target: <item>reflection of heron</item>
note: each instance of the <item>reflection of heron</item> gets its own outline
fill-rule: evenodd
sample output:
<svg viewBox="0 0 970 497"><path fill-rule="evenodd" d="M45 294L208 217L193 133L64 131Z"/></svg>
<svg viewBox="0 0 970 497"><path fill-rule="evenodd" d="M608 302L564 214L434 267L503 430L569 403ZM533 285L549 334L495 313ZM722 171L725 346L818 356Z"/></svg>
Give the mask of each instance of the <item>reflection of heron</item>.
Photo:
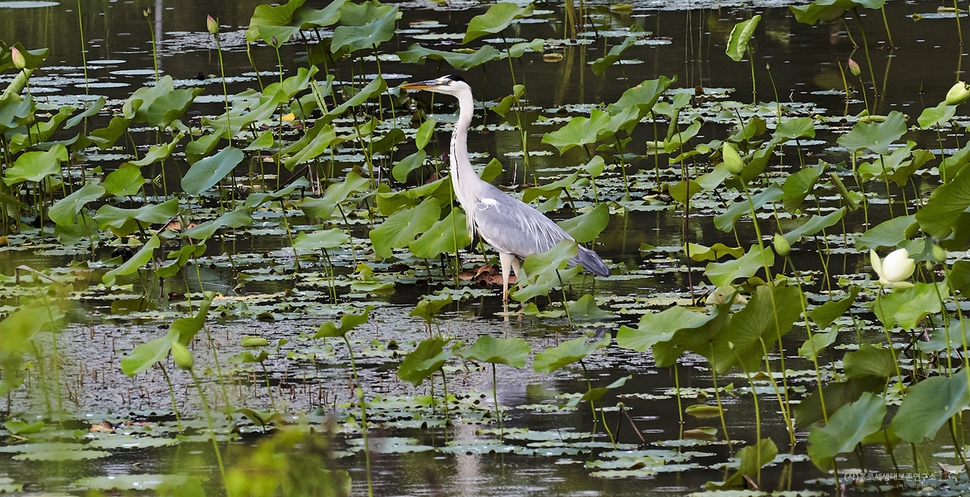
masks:
<svg viewBox="0 0 970 497"><path fill-rule="evenodd" d="M571 236L555 223L532 207L482 180L471 167L467 152L467 134L473 115L473 100L471 88L465 81L456 76L445 76L437 79L405 84L401 88L411 90L424 90L451 95L459 100L459 116L452 135L450 151L450 173L455 194L466 215L469 232L476 228L481 237L498 251L502 267L503 285L503 301L507 302L510 268L515 271L516 279L520 278L520 260L531 254L545 252L563 240L572 240ZM579 246L577 255L568 260L571 265L581 264L589 271L600 276L608 276L610 271L597 254L583 246Z"/></svg>

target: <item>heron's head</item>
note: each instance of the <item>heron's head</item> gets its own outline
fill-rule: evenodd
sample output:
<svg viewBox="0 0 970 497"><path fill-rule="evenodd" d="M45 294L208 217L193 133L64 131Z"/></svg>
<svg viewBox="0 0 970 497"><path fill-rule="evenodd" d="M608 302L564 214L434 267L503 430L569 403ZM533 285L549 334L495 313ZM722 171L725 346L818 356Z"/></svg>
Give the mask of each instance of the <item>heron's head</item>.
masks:
<svg viewBox="0 0 970 497"><path fill-rule="evenodd" d="M470 87L460 76L448 75L439 78L411 83L405 83L399 87L407 90L422 90L453 95L457 95L464 92L470 92Z"/></svg>

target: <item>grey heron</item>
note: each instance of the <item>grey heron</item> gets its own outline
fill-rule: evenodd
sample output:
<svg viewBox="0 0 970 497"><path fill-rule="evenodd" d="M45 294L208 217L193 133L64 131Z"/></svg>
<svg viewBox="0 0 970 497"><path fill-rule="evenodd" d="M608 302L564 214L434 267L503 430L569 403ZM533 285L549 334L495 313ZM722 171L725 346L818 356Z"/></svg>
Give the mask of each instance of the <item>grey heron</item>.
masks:
<svg viewBox="0 0 970 497"><path fill-rule="evenodd" d="M510 268L520 283L520 260L532 254L545 252L563 240L574 240L571 236L554 222L531 206L507 194L488 182L482 180L472 168L468 157L467 144L467 134L475 110L471 87L461 77L450 75L434 79L404 84L399 87L408 90L423 90L455 96L459 103L459 115L452 134L449 154L451 179L455 194L466 215L468 230L470 234L476 231L484 240L498 251L502 268L503 290L503 302L507 303ZM609 276L610 270L595 252L579 244L577 255L569 259L569 265L580 265L597 276Z"/></svg>

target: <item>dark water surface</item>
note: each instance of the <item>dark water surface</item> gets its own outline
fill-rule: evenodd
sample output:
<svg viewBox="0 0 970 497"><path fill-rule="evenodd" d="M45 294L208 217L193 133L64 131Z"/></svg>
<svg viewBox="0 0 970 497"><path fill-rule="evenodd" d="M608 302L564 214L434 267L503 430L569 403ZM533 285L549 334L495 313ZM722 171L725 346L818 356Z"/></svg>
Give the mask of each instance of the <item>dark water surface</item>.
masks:
<svg viewBox="0 0 970 497"><path fill-rule="evenodd" d="M534 52L513 63L519 83L526 83L529 111L546 119L585 115L588 105L614 101L633 84L662 75L679 78L674 87L724 99L720 112L708 114L697 142L726 137L740 103L752 102L751 65L732 61L723 53L732 25L757 13L764 16L754 38L757 98L769 114L779 102L790 116L857 115L866 105L857 90L847 103L840 69L850 57L861 62L868 82L869 65L839 23L808 26L797 23L786 5L725 2L635 2L629 11L594 1L585 5L598 30L580 34L581 42L564 41L563 5L540 3L533 18L510 29L506 36L563 40L544 51L563 56L550 63ZM180 86L206 88L192 112L215 115L223 107L215 40L206 32L205 15L219 18L230 95L259 85L247 56L243 33L258 1L81 1L89 82L85 82L76 2L0 2L0 40L50 49L48 61L30 80L31 94L53 105L78 104L104 95L115 110L135 90L154 81L150 26L156 34L159 72L172 76ZM308 292L292 278L264 278L241 284L239 272L217 256L230 251L254 275L260 262L245 263L249 253L283 257L289 245L269 212L264 233L255 228L209 251L217 263L199 267L199 279L244 317L217 321L210 327L221 358L236 355L242 336L263 336L272 344L287 341L262 369L238 367L228 394L232 405L299 413L353 415L345 344L309 339L321 322L334 319L341 308L319 296L284 305L287 291ZM502 318L500 290L493 286L447 308L436 326L468 344L483 334L525 338L535 352L602 326L611 333L624 324L635 325L641 313L691 301L690 284L702 296L711 289L696 261L691 270L679 250L685 241L682 214L655 185L651 158L629 164L637 209L617 209L597 243L597 251L614 266L614 276L603 280L586 277L569 290L571 299L591 292L615 317L570 328L565 319ZM373 456L375 495L539 495L594 496L677 495L703 490L705 482L723 480L730 451L724 442L685 444L682 450L699 452L681 471L674 467L623 478L591 476L589 452L548 456L525 453L544 450L541 443L517 442L518 454L379 450ZM185 309L181 304L140 298L137 289L127 305L112 299L84 298L72 309L71 326L59 335L65 410L81 420L144 418L171 424L169 388L156 369L128 379L118 363L134 346L159 335ZM889 2L885 9L896 47L889 47L878 11L862 10L877 88L866 87L873 115L898 110L909 115L911 126L924 107L936 105L956 79L963 78L964 50L957 37L954 17L936 14L938 2ZM673 371L656 369L650 356L613 347L585 364L596 387L632 374L627 384L604 397L608 420L625 446L669 450L684 428L720 427L718 419L679 419ZM367 395L430 394L427 382L416 390L395 377L398 357L388 347L427 337L423 321L407 314L422 297L443 287L441 273L415 268L391 293L348 297L379 306L352 338ZM81 463L37 463L0 452L0 481L34 482L30 489L81 494L80 477L201 471L190 464L202 457L212 472L204 473L211 495L220 491L208 444L195 439L174 447L139 449ZM549 376L500 366L498 393L507 415L505 428L567 434L594 430L587 403L574 410L535 408L565 403L556 395L586 391L582 368L573 367ZM450 69L431 60L421 65L402 64L393 53L416 42L442 51L457 47L468 21L487 7L476 3L402 2L397 38L380 47L381 72L390 86L439 75ZM563 157L540 141L550 124L530 125L531 171L523 163L518 132L499 126L496 115L478 110L469 145L476 167L498 157L505 170L496 183L512 186L526 178L553 179L586 160L575 148ZM810 463L804 451L807 428L799 427L796 455L788 455L788 437L773 394L761 393L762 436L776 440L782 455L763 475L767 490L834 493L833 480ZM408 436L419 445L438 447L450 440L492 439L478 431L494 422L456 417L448 429L390 424L371 435L377 440ZM734 382L738 391L724 399L730 436L743 444L756 440L755 409L745 376L738 371L718 379L721 386ZM513 82L504 61L463 73L481 100L492 102L507 95ZM0 271L10 277L15 266L56 267L69 264L77 255L51 250L0 250ZM491 370L451 366L449 390L484 396L480 402L491 406ZM732 235L713 228L712 217L720 206L700 205L686 233L691 243L738 245ZM834 121L804 146L807 156L837 164L848 156L834 139L851 125ZM687 355L679 370L679 385L704 399L713 394L711 371L702 358ZM588 65L623 40L633 25L644 35L604 77L593 76ZM833 280L868 270L850 244L829 259ZM812 387L811 365L794 354L803 338L791 338L788 370L797 371L794 390ZM335 465L350 470L357 496L366 493L363 454L338 457ZM42 412L44 396L19 392L1 406L15 413ZM276 53L263 45L252 53L261 79L274 81L278 73ZM182 409L198 413L199 402L185 373L171 372ZM295 39L279 49L285 76L294 74L304 46ZM109 170L129 158L125 150L110 150L82 158ZM249 433L225 448L230 462L245 456L262 438ZM337 61L341 77L360 82L373 79L372 67ZM802 269L819 266L815 251L796 248L793 258ZM888 472L893 468L886 454L870 450L867 467ZM341 250L333 255L339 273L352 271L357 256ZM937 149L935 133L909 133L920 148ZM749 246L756 236L748 220L737 229L740 245ZM847 488L867 495L893 493L870 482ZM603 194L616 201L625 194L615 174ZM641 155L650 137L635 135L630 150ZM337 434L336 448L349 450L355 434ZM185 289L182 281L165 281L161 294ZM872 210L871 225L889 216L881 205ZM862 213L851 213L845 221L862 227ZM274 305L246 299L276 294ZM445 122L455 109L448 103L437 117ZM130 319L124 306L146 311L159 308ZM846 21L858 38L858 20L851 14ZM199 343L196 355L208 357L209 343ZM912 468L911 455L898 456L901 467ZM947 438L933 448L953 451ZM256 317L263 311L274 315L272 323ZM343 157L340 167L353 168L353 158ZM641 252L642 244L670 250ZM104 112L94 120L103 126L110 116ZM622 402L632 423L613 405ZM274 387L275 399L266 395L266 381ZM787 175L794 163L771 172ZM2 74L0 84L7 85L13 73ZM849 76L849 85L859 89L859 79ZM664 182L677 181L665 168ZM310 222L296 217L297 230ZM555 215L570 218L570 208Z"/></svg>

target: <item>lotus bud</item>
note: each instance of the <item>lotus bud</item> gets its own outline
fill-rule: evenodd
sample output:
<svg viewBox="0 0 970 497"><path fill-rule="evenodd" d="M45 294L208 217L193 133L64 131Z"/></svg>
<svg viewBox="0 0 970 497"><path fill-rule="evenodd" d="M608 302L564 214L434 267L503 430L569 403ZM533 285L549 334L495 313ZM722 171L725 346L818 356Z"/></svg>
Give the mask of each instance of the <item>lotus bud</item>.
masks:
<svg viewBox="0 0 970 497"><path fill-rule="evenodd" d="M936 262L942 263L946 261L947 255L947 251L941 247L938 243L934 243L932 250L933 258Z"/></svg>
<svg viewBox="0 0 970 497"><path fill-rule="evenodd" d="M280 45L278 40L276 36L274 34L271 39L272 45L275 47L279 47Z"/></svg>
<svg viewBox="0 0 970 497"><path fill-rule="evenodd" d="M176 366L184 370L188 370L192 369L194 362L191 352L182 344L178 342L174 342L171 348L171 352L173 360Z"/></svg>
<svg viewBox="0 0 970 497"><path fill-rule="evenodd" d="M849 58L847 62L850 73L854 76L858 77L861 73L861 68L858 63L853 60L854 59Z"/></svg>
<svg viewBox="0 0 970 497"><path fill-rule="evenodd" d="M959 81L952 86L946 95L945 102L948 105L960 105L970 99L970 89L967 88L967 84L963 81Z"/></svg>
<svg viewBox="0 0 970 497"><path fill-rule="evenodd" d="M894 251L881 260L878 256L875 250L870 250L870 261L874 271L879 278L879 284L886 286L890 286L894 288L909 288L914 285L906 280L913 274L915 267L915 261L909 257L908 251L904 248Z"/></svg>
<svg viewBox="0 0 970 497"><path fill-rule="evenodd" d="M23 55L16 47L11 47L11 58L14 65L16 69L20 70L24 69L26 65L26 61Z"/></svg>
<svg viewBox="0 0 970 497"><path fill-rule="evenodd" d="M215 35L219 32L219 26L217 22L211 15L207 15L206 21L206 25L207 29L210 34Z"/></svg>
<svg viewBox="0 0 970 497"><path fill-rule="evenodd" d="M781 256L786 257L790 254L791 248L790 244L785 237L775 232L773 240L773 246L776 253Z"/></svg>
<svg viewBox="0 0 970 497"><path fill-rule="evenodd" d="M733 145L725 141L722 145L722 155L725 165L729 172L736 175L740 174L743 170L744 166L744 162L743 160L735 149Z"/></svg>

